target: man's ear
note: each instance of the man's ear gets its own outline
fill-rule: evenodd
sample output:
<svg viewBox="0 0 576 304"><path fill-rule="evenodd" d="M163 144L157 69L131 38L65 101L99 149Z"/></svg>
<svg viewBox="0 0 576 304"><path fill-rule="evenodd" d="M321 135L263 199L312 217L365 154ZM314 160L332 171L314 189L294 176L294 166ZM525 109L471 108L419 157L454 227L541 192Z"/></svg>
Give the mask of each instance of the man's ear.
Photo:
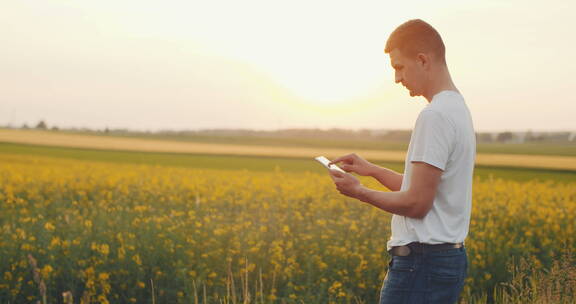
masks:
<svg viewBox="0 0 576 304"><path fill-rule="evenodd" d="M430 66L430 56L424 53L418 53L417 56L417 62L423 69L428 70Z"/></svg>

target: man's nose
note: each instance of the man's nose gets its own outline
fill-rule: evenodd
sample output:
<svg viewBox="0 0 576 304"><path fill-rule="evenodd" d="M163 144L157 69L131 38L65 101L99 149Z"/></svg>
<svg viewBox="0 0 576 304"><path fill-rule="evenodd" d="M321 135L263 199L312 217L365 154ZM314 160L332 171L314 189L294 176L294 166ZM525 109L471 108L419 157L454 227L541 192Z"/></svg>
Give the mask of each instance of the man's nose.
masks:
<svg viewBox="0 0 576 304"><path fill-rule="evenodd" d="M402 80L402 78L400 74L398 73L396 73L395 76L395 83L400 83Z"/></svg>

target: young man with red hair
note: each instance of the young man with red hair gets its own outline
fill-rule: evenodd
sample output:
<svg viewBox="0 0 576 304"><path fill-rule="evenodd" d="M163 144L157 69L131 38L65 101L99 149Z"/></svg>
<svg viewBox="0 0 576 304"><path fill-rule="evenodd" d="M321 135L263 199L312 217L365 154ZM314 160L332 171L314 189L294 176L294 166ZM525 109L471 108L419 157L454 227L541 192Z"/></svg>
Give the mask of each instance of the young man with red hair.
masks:
<svg viewBox="0 0 576 304"><path fill-rule="evenodd" d="M386 245L391 258L380 294L380 304L423 303L434 303L443 304L456 303L463 288L468 263L464 242L468 233L472 201L472 180L476 150L475 134L470 113L464 99L452 81L445 59L445 46L438 32L426 22L418 19L408 21L396 28L387 41L384 52L390 55L391 64L395 71L395 81L407 88L411 96L422 96L429 102L418 116L410 141L403 174L372 164L354 153L334 159L331 164L339 164L344 171L374 177L392 192L384 192L365 188L354 175L330 169L330 174L339 192L393 214L391 224L391 236Z"/></svg>

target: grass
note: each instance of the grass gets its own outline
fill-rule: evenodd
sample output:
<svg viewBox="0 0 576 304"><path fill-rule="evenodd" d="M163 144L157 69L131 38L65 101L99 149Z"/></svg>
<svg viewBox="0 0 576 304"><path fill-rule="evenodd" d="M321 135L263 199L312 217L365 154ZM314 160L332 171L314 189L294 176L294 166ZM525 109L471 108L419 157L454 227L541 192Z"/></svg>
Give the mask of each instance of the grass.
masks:
<svg viewBox="0 0 576 304"><path fill-rule="evenodd" d="M492 294L483 293L478 297L468 295L469 300L465 300L462 304L485 304L489 303L506 304L563 304L576 303L576 256L573 248L566 244L553 260L552 266L546 269L535 265L533 261L524 257L517 259L514 256L507 264L507 271L512 274L509 281L501 283L495 287Z"/></svg>
<svg viewBox="0 0 576 304"><path fill-rule="evenodd" d="M311 159L278 157L243 156L173 153L141 152L87 149L43 146L7 143L0 143L0 153L44 156L62 158L120 163L144 164L205 169L243 170L256 171L272 171L278 169L288 172L324 172L324 168ZM484 178L500 178L521 181L534 180L551 180L561 182L571 182L576 181L576 172L559 170L497 167L477 166L475 170L475 175ZM400 162L375 162L378 164L399 172L403 172L404 164Z"/></svg>

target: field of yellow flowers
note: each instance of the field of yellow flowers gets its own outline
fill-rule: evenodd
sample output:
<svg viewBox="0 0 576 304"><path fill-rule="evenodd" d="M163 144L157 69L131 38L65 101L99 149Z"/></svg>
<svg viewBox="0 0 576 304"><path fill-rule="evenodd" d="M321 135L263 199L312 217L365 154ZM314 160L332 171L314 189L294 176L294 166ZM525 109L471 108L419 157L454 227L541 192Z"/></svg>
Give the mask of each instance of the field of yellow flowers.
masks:
<svg viewBox="0 0 576 304"><path fill-rule="evenodd" d="M363 203L339 195L328 175L308 172L261 172L222 170L205 170L160 166L94 162L0 153L0 303L62 302L107 303L375 303L387 266L386 242L389 237L390 214ZM520 182L507 180L476 178L474 185L473 211L469 237L466 242L470 265L463 301L492 290L497 284L512 279L507 267L512 258L524 257L539 269L549 267L564 245L573 249L576 244L576 184L541 181ZM362 183L373 188L384 190L375 180L361 178Z"/></svg>

